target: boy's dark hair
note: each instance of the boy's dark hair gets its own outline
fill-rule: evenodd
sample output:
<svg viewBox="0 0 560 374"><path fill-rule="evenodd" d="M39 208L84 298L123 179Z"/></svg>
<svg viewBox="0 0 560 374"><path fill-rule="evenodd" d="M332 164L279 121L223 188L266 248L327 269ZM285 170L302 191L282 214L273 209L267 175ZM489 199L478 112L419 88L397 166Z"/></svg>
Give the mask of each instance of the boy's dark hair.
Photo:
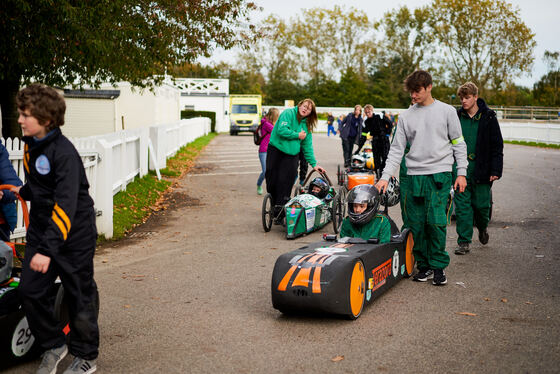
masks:
<svg viewBox="0 0 560 374"><path fill-rule="evenodd" d="M426 88L432 84L432 78L430 74L426 71L422 70L416 70L408 76L404 81L404 85L405 89L409 92L416 92L422 88Z"/></svg>
<svg viewBox="0 0 560 374"><path fill-rule="evenodd" d="M64 125L64 118L66 106L64 99L57 91L50 87L42 84L34 83L19 91L16 97L16 103L19 110L23 111L28 109L31 115L35 117L41 125L45 126L48 121L51 121L46 127L47 131Z"/></svg>

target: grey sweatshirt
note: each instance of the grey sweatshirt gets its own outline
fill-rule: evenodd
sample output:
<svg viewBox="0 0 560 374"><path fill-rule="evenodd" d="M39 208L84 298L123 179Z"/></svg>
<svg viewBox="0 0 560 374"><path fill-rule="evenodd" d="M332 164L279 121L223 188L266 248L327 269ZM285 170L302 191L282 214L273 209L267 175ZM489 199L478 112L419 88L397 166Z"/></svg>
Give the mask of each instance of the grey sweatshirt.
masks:
<svg viewBox="0 0 560 374"><path fill-rule="evenodd" d="M457 161L457 175L466 176L466 172L468 163L466 145L462 136L461 126L455 108L436 99L432 104L426 106L414 105L399 115L397 128L381 179L387 180L397 172L403 156L406 145L410 143L410 150L406 156L406 164L409 175L427 175L452 171L452 164Z"/></svg>

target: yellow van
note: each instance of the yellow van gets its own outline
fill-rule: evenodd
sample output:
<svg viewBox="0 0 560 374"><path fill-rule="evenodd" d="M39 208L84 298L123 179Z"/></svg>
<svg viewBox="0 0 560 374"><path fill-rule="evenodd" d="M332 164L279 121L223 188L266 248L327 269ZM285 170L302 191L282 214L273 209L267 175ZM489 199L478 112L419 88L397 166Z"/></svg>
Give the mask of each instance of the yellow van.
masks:
<svg viewBox="0 0 560 374"><path fill-rule="evenodd" d="M262 99L261 95L230 95L230 135L236 135L240 132L254 132L260 123L262 110Z"/></svg>

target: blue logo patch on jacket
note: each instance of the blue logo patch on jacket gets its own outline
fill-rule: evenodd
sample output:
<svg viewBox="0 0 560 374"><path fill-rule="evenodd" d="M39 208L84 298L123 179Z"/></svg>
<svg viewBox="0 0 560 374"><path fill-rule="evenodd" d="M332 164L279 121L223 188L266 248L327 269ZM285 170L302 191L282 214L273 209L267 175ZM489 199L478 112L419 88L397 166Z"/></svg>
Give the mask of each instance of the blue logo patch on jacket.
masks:
<svg viewBox="0 0 560 374"><path fill-rule="evenodd" d="M51 169L50 164L48 159L45 155L41 155L36 159L35 166L36 170L42 175L45 175L49 173Z"/></svg>

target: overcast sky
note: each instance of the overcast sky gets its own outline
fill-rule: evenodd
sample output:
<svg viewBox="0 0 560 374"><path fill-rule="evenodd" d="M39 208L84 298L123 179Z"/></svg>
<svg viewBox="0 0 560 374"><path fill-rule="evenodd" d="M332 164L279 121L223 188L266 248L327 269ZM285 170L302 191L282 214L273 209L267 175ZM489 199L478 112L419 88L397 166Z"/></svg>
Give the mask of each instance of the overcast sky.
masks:
<svg viewBox="0 0 560 374"><path fill-rule="evenodd" d="M506 0L513 5L519 7L522 20L535 34L537 45L534 52L535 59L532 74L517 79L516 83L530 87L546 73L546 67L542 60L543 55L545 50L554 51L560 51L559 25L560 19L560 1L556 0ZM257 21L271 14L275 14L285 20L299 14L303 8L319 7L332 9L336 5L361 9L366 12L370 21L377 20L386 12L404 5L411 9L429 4L432 1L426 0L335 0L330 1L320 0L252 0L264 9L261 13L255 15L253 19ZM222 51L217 51L210 60L204 59L200 61L205 63L231 59L233 54Z"/></svg>

